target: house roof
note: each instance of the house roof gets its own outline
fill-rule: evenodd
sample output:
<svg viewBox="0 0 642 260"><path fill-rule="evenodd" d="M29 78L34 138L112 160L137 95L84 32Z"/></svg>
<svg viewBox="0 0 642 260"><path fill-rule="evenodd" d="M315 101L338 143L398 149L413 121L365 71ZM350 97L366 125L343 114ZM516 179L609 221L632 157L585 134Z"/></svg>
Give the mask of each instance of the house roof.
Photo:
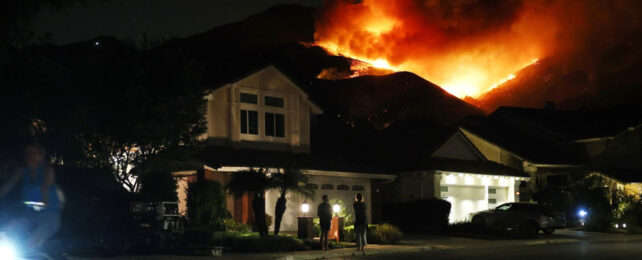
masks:
<svg viewBox="0 0 642 260"><path fill-rule="evenodd" d="M269 63L263 63L254 66L248 70L243 70L243 72L239 72L227 74L224 76L217 76L216 79L208 78L206 73L204 81L208 86L206 91L211 92L227 85L233 83L240 81L255 74L263 71L270 68L274 68L288 80L299 89L308 96L308 100L313 107L314 111L317 111L317 113L322 113L322 109L314 102L310 99L309 95L310 95L309 91L293 77L287 72L274 63L267 62Z"/></svg>
<svg viewBox="0 0 642 260"><path fill-rule="evenodd" d="M552 143L537 139L507 125L503 124L496 119L491 117L479 117L475 118L469 118L462 123L461 128L468 131L477 136L512 153L517 156L532 163L543 164L557 164L572 165L584 163L581 156L577 156L577 151L569 147L559 146Z"/></svg>
<svg viewBox="0 0 642 260"><path fill-rule="evenodd" d="M300 154L282 151L274 151L251 149L237 149L229 147L215 146L209 146L198 154L194 156L203 161L209 166L215 168L226 166L279 168L288 167L294 164L297 168L314 170L333 171L348 172L388 174L395 173L386 170L382 167L378 167L376 162L368 161L368 162L342 157L334 157L326 155Z"/></svg>
<svg viewBox="0 0 642 260"><path fill-rule="evenodd" d="M500 107L488 117L500 119L504 121L512 121L512 123L519 124L518 120L512 120L505 115L510 114L520 119L525 120L542 128L558 134L561 139L556 141L569 141L583 139L615 136L630 127L636 127L642 123L642 112L628 109L596 110L570 110L540 109L513 107Z"/></svg>
<svg viewBox="0 0 642 260"><path fill-rule="evenodd" d="M610 168L608 169L599 171L619 181L626 183L642 183L642 169L635 169L615 168Z"/></svg>
<svg viewBox="0 0 642 260"><path fill-rule="evenodd" d="M427 166L432 169L438 171L456 172L465 173L505 176L522 177L529 177L528 174L520 170L515 169L490 161L478 161L462 160L446 158L436 158L434 157L427 161Z"/></svg>

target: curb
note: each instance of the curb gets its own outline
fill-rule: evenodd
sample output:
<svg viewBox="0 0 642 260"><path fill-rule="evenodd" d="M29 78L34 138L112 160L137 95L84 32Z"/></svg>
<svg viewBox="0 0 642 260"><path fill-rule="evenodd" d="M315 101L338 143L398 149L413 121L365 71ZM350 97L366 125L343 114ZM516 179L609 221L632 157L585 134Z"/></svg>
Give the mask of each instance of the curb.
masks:
<svg viewBox="0 0 642 260"><path fill-rule="evenodd" d="M540 245L553 244L572 243L580 242L583 240L577 239L556 239L552 240L548 240L534 241L527 243L522 244L524 245Z"/></svg>
<svg viewBox="0 0 642 260"><path fill-rule="evenodd" d="M420 252L426 251L430 251L434 248L431 246L417 246L417 247L402 249L375 249L368 251L367 249L364 253L356 251L327 252L320 254L311 254L307 255L305 254L284 256L276 259L281 260L310 260L323 259L343 257L360 256L368 256L382 254L407 253Z"/></svg>

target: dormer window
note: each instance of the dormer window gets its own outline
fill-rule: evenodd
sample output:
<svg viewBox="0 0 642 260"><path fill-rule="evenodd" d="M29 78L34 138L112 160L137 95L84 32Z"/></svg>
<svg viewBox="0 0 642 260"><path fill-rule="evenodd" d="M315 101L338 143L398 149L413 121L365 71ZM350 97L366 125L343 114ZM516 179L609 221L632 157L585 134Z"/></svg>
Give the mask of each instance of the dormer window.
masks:
<svg viewBox="0 0 642 260"><path fill-rule="evenodd" d="M285 137L285 118L283 114L266 112L265 115L265 136L281 137Z"/></svg>
<svg viewBox="0 0 642 260"><path fill-rule="evenodd" d="M265 96L265 104L266 106L277 107L283 108L284 106L284 99L282 98L275 97L269 96Z"/></svg>
<svg viewBox="0 0 642 260"><path fill-rule="evenodd" d="M258 113L257 111L247 110L241 110L240 117L241 129L241 133L245 134L258 135Z"/></svg>
<svg viewBox="0 0 642 260"><path fill-rule="evenodd" d="M257 104L258 102L258 98L256 94L245 93L241 93L240 96L240 101L243 103L253 104Z"/></svg>

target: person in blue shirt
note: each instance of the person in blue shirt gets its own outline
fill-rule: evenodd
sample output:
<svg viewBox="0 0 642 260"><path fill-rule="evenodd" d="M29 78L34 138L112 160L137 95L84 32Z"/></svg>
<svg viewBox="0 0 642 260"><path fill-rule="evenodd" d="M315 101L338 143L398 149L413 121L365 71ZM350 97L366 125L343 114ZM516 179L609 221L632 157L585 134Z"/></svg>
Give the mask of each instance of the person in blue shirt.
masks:
<svg viewBox="0 0 642 260"><path fill-rule="evenodd" d="M357 251L364 251L364 248L367 244L367 231L368 227L366 205L364 201L362 193L357 193L355 197L355 203L353 204L353 208L355 217L354 226L354 231L356 235Z"/></svg>
<svg viewBox="0 0 642 260"><path fill-rule="evenodd" d="M63 199L55 183L55 176L54 169L50 166L46 164L44 147L36 143L26 145L24 166L17 169L10 179L0 187L0 199L17 185L20 189L20 195L23 206L15 217L10 223L8 227L11 234L22 235L27 233L26 227L34 226L26 240L26 246L29 251L38 251L46 241L58 231L60 226L60 214L62 207Z"/></svg>

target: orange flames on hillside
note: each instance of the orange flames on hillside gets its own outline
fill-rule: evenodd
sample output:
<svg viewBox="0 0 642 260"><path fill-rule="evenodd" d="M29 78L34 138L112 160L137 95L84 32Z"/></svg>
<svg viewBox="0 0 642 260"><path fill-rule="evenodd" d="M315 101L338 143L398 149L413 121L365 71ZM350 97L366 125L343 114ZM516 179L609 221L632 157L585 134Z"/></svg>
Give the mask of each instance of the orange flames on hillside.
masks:
<svg viewBox="0 0 642 260"><path fill-rule="evenodd" d="M548 46L553 40L557 27L554 19L542 14L541 1L517 1L513 0L497 1L454 0L450 1L428 0L424 1L402 0L365 0L361 1L329 0L324 2L318 14L315 37L316 43L331 53L356 59L365 62L353 64L353 73L344 77L352 77L367 74L374 68L384 69L376 72L410 71L431 81L457 97L477 96L515 77L515 73L548 54ZM318 76L324 78L327 74Z"/></svg>

